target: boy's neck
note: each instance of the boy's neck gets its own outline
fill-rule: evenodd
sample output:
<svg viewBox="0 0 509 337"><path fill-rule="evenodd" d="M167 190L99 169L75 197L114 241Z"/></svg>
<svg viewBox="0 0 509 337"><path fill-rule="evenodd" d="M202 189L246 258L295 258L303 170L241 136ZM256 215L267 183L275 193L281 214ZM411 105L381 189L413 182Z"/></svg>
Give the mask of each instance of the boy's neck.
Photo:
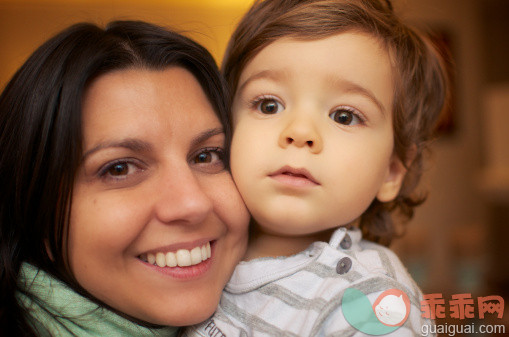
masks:
<svg viewBox="0 0 509 337"><path fill-rule="evenodd" d="M311 243L318 241L328 242L332 234L336 228L334 228L324 231L307 235L299 236L290 236L266 232L255 223L253 223L251 228L248 247L244 259L246 261L251 260L256 258L267 257L290 256L298 253L306 249Z"/></svg>

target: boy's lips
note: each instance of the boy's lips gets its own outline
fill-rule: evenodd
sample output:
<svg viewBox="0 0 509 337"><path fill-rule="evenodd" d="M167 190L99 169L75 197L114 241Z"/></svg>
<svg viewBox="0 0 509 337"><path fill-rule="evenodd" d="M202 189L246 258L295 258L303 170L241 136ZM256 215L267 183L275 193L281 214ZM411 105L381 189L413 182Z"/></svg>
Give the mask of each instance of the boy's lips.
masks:
<svg viewBox="0 0 509 337"><path fill-rule="evenodd" d="M293 185L310 185L308 184L317 185L321 185L311 174L307 169L303 168L294 168L287 165L268 175L268 176L284 183L289 183Z"/></svg>

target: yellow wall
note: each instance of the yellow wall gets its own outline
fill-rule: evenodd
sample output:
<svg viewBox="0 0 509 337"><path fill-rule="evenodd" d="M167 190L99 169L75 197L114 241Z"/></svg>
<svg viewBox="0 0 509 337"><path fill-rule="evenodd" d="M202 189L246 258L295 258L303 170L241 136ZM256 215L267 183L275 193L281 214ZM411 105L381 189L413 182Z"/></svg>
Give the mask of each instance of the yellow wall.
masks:
<svg viewBox="0 0 509 337"><path fill-rule="evenodd" d="M22 0L0 0L0 88L3 88L15 71L37 47L57 32L73 23L83 21L90 21L101 25L115 19L136 19L148 21L180 30L208 48L219 63L228 39L236 23L249 6L253 0L108 0L34 0L30 1Z"/></svg>

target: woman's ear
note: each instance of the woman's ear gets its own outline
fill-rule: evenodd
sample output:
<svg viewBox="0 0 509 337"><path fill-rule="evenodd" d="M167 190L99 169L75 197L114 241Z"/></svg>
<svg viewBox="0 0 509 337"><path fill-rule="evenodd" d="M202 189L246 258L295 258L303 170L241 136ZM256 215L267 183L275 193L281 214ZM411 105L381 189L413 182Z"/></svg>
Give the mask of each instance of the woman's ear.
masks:
<svg viewBox="0 0 509 337"><path fill-rule="evenodd" d="M400 190L404 178L407 171L406 167L403 164L396 154L393 154L390 161L385 179L377 194L377 199L381 202L388 202L394 200L397 196Z"/></svg>

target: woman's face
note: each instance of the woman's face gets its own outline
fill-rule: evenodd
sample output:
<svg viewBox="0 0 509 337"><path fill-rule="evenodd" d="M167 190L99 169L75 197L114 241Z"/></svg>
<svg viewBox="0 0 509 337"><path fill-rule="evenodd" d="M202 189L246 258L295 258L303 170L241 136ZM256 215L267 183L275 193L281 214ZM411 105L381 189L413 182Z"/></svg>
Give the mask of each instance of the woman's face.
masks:
<svg viewBox="0 0 509 337"><path fill-rule="evenodd" d="M224 138L223 129L199 83L189 72L181 68L172 67L162 71L135 69L122 70L103 75L93 82L84 96L83 110L84 156L74 187L69 232L68 254L71 270L80 285L95 297L110 306L132 317L151 323L163 325L187 325L203 321L213 313L217 306L223 288L246 249L248 214L229 173L225 170L223 160Z"/></svg>

